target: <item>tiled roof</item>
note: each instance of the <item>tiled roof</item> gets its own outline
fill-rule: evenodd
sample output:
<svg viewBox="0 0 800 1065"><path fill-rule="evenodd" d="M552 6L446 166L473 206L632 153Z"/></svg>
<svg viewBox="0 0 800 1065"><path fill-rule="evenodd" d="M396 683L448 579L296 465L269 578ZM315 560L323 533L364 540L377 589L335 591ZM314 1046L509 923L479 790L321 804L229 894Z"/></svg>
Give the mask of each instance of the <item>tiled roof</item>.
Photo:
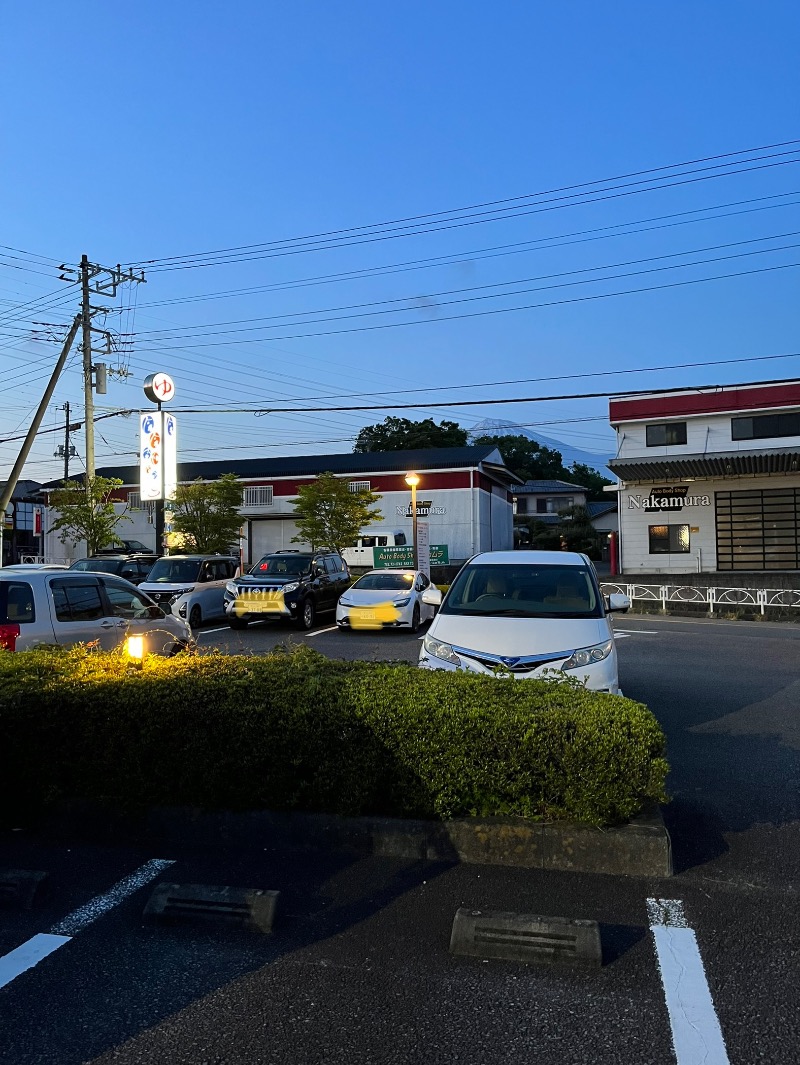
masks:
<svg viewBox="0 0 800 1065"><path fill-rule="evenodd" d="M518 495L525 493L568 493L577 491L582 492L586 491L586 487L559 480L529 480L514 489L514 493Z"/></svg>
<svg viewBox="0 0 800 1065"><path fill-rule="evenodd" d="M315 476L328 471L339 474L358 474L401 472L416 470L476 468L484 465L501 479L513 484L516 478L503 464L500 454L495 446L466 446L464 447L419 449L400 451L231 459L188 462L179 461L178 470L181 481L186 482L198 479L213 480L224 474L233 473L244 480L256 480L281 477L304 477ZM121 479L125 485L137 484L139 480L138 466L101 467L96 471L99 476ZM46 488L56 487L59 481L42 486Z"/></svg>
<svg viewBox="0 0 800 1065"><path fill-rule="evenodd" d="M591 519L607 513L616 511L617 507L616 499L611 501L607 501L587 502L586 506Z"/></svg>

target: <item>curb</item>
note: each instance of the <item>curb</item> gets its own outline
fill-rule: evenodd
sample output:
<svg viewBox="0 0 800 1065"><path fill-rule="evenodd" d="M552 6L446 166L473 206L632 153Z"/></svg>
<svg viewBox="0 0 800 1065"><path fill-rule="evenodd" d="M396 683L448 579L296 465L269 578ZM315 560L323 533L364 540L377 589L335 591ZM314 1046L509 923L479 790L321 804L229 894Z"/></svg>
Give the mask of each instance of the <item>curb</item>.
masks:
<svg viewBox="0 0 800 1065"><path fill-rule="evenodd" d="M122 838L177 845L251 847L278 846L354 852L360 854L421 860L496 865L531 869L639 876L667 877L673 874L671 841L659 809L641 816L624 825L601 829L583 825L529 822L521 818L473 818L439 822L372 817L348 818L325 814L253 812L211 812L188 808L159 808L132 819L89 803L77 803L64 807L41 827L50 833L118 841Z"/></svg>

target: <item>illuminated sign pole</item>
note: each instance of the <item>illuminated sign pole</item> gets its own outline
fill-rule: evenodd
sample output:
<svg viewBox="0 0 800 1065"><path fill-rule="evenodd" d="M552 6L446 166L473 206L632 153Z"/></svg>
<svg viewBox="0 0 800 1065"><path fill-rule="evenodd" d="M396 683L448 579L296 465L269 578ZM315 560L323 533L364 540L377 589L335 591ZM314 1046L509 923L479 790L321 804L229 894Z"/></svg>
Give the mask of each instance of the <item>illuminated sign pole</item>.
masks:
<svg viewBox="0 0 800 1065"><path fill-rule="evenodd" d="M173 414L162 411L162 403L174 399L175 389L172 379L164 373L153 373L144 380L144 392L148 399L157 404L157 411L140 413L140 497L142 502L154 502L154 519L157 553L165 553L164 532L164 501L174 498L177 485L177 423Z"/></svg>

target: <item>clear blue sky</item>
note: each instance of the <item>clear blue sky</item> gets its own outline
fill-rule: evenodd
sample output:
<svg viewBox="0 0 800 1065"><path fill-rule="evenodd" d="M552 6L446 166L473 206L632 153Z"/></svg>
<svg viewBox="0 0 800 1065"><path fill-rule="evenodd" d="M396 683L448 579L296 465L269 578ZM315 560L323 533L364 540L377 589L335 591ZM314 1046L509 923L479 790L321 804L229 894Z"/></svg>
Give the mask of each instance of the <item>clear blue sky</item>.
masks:
<svg viewBox="0 0 800 1065"><path fill-rule="evenodd" d="M358 429L387 415L449 417L468 427L486 417L508 419L608 458L614 446L605 399L422 410L411 403L627 390L799 376L799 358L596 377L594 373L799 352L800 270L787 268L675 287L678 282L800 263L800 144L658 172L636 187L604 179L800 138L797 3L622 3L322 2L165 3L148 0L130 5L33 0L4 9L0 74L0 205L0 436L25 432L59 349L52 340L30 339L35 322L63 326L77 310L77 291L56 280L59 262L144 263L147 283L117 299L106 326L125 335L126 381L112 378L96 412L141 407L143 376L164 369L177 381L176 408L308 405L409 402L398 411L277 415L183 414L180 458L191 459L349 451ZM453 210L447 228L411 235L365 233L347 246L254 249L245 261L215 263L212 253ZM134 463L137 450L136 419L112 418L98 426L97 466ZM57 406L68 400L79 417L83 390L75 351L44 425L64 423ZM60 475L56 434L39 439L24 475L39 481ZM589 182L608 191L591 203L533 195ZM515 197L503 220L478 220L459 209ZM19 444L0 444L0 479L8 473ZM196 255L191 268L166 270L163 259ZM599 299L584 298L659 285L672 287ZM83 434L73 439L82 467Z"/></svg>

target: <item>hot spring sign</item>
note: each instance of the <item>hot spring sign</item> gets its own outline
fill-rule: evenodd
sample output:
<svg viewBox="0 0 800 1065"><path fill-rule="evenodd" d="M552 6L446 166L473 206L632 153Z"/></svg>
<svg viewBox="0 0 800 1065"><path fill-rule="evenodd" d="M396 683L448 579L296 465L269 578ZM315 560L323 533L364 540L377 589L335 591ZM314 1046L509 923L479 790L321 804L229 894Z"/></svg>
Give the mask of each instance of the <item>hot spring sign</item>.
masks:
<svg viewBox="0 0 800 1065"><path fill-rule="evenodd" d="M684 506L711 506L710 495L688 495L688 486L669 486L652 489L649 496L631 494L628 498L628 510L639 509L647 511L661 511L682 510Z"/></svg>

